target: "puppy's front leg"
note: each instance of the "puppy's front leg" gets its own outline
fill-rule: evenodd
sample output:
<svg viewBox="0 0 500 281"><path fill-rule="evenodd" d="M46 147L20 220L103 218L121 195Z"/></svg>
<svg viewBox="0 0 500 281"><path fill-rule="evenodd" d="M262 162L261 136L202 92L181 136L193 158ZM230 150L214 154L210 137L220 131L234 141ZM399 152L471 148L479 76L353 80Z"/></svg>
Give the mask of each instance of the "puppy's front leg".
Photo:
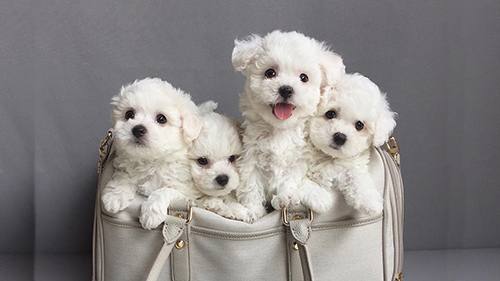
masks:
<svg viewBox="0 0 500 281"><path fill-rule="evenodd" d="M333 200L332 193L325 189L319 186L319 185L307 178L302 179L302 185L299 190L299 197L303 205L307 207L316 212L321 213L328 211L333 205Z"/></svg>
<svg viewBox="0 0 500 281"><path fill-rule="evenodd" d="M375 188L373 180L367 171L350 171L348 176L344 182L338 182L339 190L343 193L347 203L356 209L370 215L381 213L383 209L383 199L380 193Z"/></svg>
<svg viewBox="0 0 500 281"><path fill-rule="evenodd" d="M105 188L103 189L101 199L105 210L112 214L114 214L126 208L134 198L136 193L136 187L129 178L126 173L116 171L112 179L107 183Z"/></svg>
<svg viewBox="0 0 500 281"><path fill-rule="evenodd" d="M188 200L185 196L177 190L171 188L165 187L156 190L151 193L147 200L142 203L141 210L140 221L143 227L144 228L149 230L154 229L164 222L167 217L167 210L171 202L177 200Z"/></svg>
<svg viewBox="0 0 500 281"><path fill-rule="evenodd" d="M276 188L276 193L271 200L271 204L274 209L280 210L288 205L297 205L301 203L300 194L300 190L303 174L302 170L297 167L295 168L290 168L282 173L282 176L276 177L270 181L270 186Z"/></svg>
<svg viewBox="0 0 500 281"><path fill-rule="evenodd" d="M219 215L226 218L231 219L243 220L247 215L247 210L244 206L239 203L229 195L230 196L225 196L221 198L215 197L206 197L202 199L198 200L197 204L200 207L218 214Z"/></svg>
<svg viewBox="0 0 500 281"><path fill-rule="evenodd" d="M247 166L246 169L242 169L242 180L240 186L236 191L236 195L239 202L248 209L245 215L236 219L239 219L245 222L252 223L266 214L266 210L264 206L265 202L264 188L263 177L257 168Z"/></svg>

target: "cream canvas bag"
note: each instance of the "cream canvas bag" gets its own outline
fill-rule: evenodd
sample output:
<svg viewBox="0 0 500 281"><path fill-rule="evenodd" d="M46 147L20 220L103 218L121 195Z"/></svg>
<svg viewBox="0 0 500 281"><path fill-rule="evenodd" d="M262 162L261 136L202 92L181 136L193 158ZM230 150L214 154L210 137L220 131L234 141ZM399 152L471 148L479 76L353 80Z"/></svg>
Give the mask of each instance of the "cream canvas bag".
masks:
<svg viewBox="0 0 500 281"><path fill-rule="evenodd" d="M114 157L112 130L101 143L98 169L99 175L95 209L93 248L93 281L182 280L358 280L377 281L402 280L403 248L403 186L399 166L398 146L393 138L387 146L389 153L377 147L371 152L370 172L384 199L384 210L381 215L367 216L357 212L343 201L335 202L334 209L325 214L315 214L302 207L272 212L252 224L226 219L206 210L189 207L185 202L174 202L169 209L170 215L162 226L155 230L144 230L138 220L140 205L144 199L139 196L126 210L113 215L107 213L101 206L100 193L113 174L112 162Z"/></svg>

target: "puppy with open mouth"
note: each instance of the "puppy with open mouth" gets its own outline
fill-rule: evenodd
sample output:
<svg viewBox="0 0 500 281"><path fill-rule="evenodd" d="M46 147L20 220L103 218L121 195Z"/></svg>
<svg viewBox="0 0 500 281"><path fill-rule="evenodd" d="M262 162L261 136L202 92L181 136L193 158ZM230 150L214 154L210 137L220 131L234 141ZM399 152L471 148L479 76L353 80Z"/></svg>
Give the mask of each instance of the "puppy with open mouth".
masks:
<svg viewBox="0 0 500 281"><path fill-rule="evenodd" d="M321 186L329 190L336 189L342 193L347 203L355 209L364 213L373 215L381 212L383 208L383 201L382 196L375 187L374 182L370 175L368 167L372 147L383 145L392 132L396 124L394 119L395 113L390 110L385 96L374 83L362 75L356 74L346 74L334 87L327 87L320 102L317 113L310 121L310 139L317 149L314 154L313 160L308 172L308 177Z"/></svg>
<svg viewBox="0 0 500 281"><path fill-rule="evenodd" d="M240 109L244 118L243 127L243 152L239 162L241 177L241 184L237 191L238 200L249 209L249 216L243 221L252 222L266 214L266 204L270 203L274 209L280 209L290 204L297 204L301 203L299 189L318 194L324 201L309 207L317 211L324 211L331 200L324 190L306 178L307 165L311 156L310 146L306 140L307 132L305 128L306 120L315 113L320 97L320 89L327 84L333 84L345 70L341 57L327 49L326 45L296 32L273 31L264 37L253 35L241 41L236 40L232 56L233 67L246 77L245 90L240 96Z"/></svg>

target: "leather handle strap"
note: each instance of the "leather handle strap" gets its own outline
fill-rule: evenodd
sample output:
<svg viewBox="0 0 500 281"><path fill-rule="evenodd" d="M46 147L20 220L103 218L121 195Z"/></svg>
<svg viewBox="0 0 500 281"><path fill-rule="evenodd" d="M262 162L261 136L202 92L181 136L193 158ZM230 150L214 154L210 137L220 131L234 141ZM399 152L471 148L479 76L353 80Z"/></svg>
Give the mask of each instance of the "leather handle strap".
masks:
<svg viewBox="0 0 500 281"><path fill-rule="evenodd" d="M285 225L289 228L287 229L288 235L287 235L289 243L287 244L289 256L289 281L312 281L314 280L311 260L309 252L306 245L311 235L312 229L311 227L312 223L312 213L303 206L294 206L292 207L286 207L289 209L283 212ZM301 269L301 274L299 274L297 268L299 265Z"/></svg>
<svg viewBox="0 0 500 281"><path fill-rule="evenodd" d="M157 281L166 262L168 258L172 252L174 246L180 249L186 247L186 242L178 239L187 232L189 227L186 219L182 216L176 216L180 210L178 209L188 210L187 202L183 202L185 208L177 208L181 205L175 202L169 212L170 213L174 212L176 215L169 215L165 221L163 226L162 233L164 239L164 243L161 248L155 260L146 280L147 281ZM178 210L173 212L172 209Z"/></svg>
<svg viewBox="0 0 500 281"><path fill-rule="evenodd" d="M312 265L309 253L306 245L305 244L303 245L299 245L299 250L301 265L302 266L303 278L304 281L311 281L314 279L313 276Z"/></svg>
<svg viewBox="0 0 500 281"><path fill-rule="evenodd" d="M161 248L159 253L158 254L146 280L149 281L157 281L164 265L166 262L174 246L174 242L170 244L164 243Z"/></svg>

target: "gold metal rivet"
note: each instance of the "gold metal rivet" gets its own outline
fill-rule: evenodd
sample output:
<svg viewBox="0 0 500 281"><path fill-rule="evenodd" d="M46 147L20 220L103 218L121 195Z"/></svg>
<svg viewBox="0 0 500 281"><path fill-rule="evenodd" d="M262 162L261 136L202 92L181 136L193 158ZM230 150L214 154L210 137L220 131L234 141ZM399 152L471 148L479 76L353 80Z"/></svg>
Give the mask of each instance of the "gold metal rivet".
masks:
<svg viewBox="0 0 500 281"><path fill-rule="evenodd" d="M181 213L178 213L174 214L174 216L179 218L182 219L184 218L182 214Z"/></svg>
<svg viewBox="0 0 500 281"><path fill-rule="evenodd" d="M297 220L302 219L302 216L297 214L291 217L293 218L290 219L294 220Z"/></svg>
<svg viewBox="0 0 500 281"><path fill-rule="evenodd" d="M185 246L185 242L182 240L177 240L175 244L175 246L177 249L181 249Z"/></svg>
<svg viewBox="0 0 500 281"><path fill-rule="evenodd" d="M398 281L403 281L404 277L403 273L399 272L401 273L397 274L396 279Z"/></svg>
<svg viewBox="0 0 500 281"><path fill-rule="evenodd" d="M297 243L295 242L294 241L292 245L293 249L298 250L298 248L299 248Z"/></svg>

